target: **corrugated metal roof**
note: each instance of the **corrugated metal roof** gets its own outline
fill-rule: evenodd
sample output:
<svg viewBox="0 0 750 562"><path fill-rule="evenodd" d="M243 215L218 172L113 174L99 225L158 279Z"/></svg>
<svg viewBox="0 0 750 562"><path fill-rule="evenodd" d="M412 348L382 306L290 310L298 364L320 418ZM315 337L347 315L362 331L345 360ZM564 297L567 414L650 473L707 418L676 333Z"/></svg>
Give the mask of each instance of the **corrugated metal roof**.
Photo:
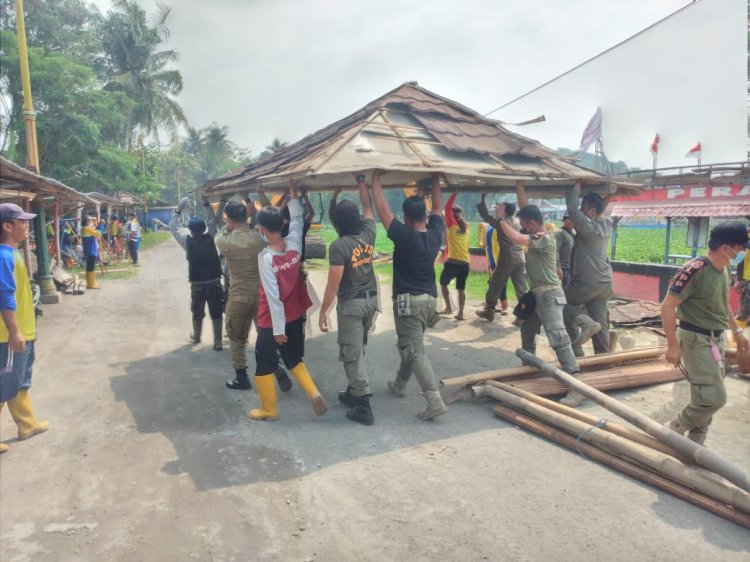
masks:
<svg viewBox="0 0 750 562"><path fill-rule="evenodd" d="M658 217L662 218L673 217L741 217L750 216L750 203L746 199L734 198L714 198L699 202L687 200L681 203L640 204L614 203L610 205L612 217L622 217L639 218Z"/></svg>
<svg viewBox="0 0 750 562"><path fill-rule="evenodd" d="M206 182L203 187L205 193L214 195L245 192L261 185L268 190L284 189L289 178L297 179L310 190L356 189L355 174L364 170L381 169L387 172L383 177L384 187L400 187L427 178L436 171L444 174L452 188L475 191L514 191L516 180L523 180L531 196L559 196L578 179L583 179L587 189L608 192L615 186L637 191L638 184L614 183L609 177L575 165L536 141L506 130L499 122L484 117L472 110L420 87L414 82L409 82L384 95L352 114L308 136L265 159Z"/></svg>

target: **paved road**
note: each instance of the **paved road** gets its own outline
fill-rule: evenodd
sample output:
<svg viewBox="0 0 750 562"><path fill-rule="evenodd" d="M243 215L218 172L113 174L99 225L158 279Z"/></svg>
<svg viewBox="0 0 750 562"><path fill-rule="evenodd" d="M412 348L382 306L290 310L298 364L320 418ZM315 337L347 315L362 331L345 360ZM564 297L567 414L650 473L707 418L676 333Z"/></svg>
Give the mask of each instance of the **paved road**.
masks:
<svg viewBox="0 0 750 562"><path fill-rule="evenodd" d="M306 361L331 407L325 417L315 417L299 388L279 398L280 420L272 423L250 423L245 414L258 403L256 393L225 390L223 380L231 375L228 353L186 343L189 326L187 266L181 251L172 241L145 253L139 277L124 281L101 281L103 289L47 307L41 323L33 395L38 414L52 423L50 432L20 444L6 410L0 418L1 439L12 447L0 460L0 557L3 561L164 560L465 560L749 560L750 532L497 420L486 405L456 403L444 417L427 424L414 416L424 403L413 385L403 401L387 396L386 385L398 363L389 311L381 317L368 349L376 424L369 428L347 422L334 394L345 385L333 334L311 336ZM429 336L429 351L440 377L517 364L512 352L519 337L509 325L448 321ZM730 402L717 421L712 447L750 467L748 383L732 380ZM620 396L648 413L667 417L685 396L684 385L665 385ZM323 272L314 272L313 279L322 294Z"/></svg>

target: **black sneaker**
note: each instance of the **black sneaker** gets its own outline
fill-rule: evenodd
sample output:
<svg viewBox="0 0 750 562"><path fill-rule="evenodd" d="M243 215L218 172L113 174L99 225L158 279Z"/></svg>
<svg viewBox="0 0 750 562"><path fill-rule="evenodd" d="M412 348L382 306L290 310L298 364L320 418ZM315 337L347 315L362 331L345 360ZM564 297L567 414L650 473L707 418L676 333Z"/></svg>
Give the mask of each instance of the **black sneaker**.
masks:
<svg viewBox="0 0 750 562"><path fill-rule="evenodd" d="M252 389L251 383L247 374L247 369L236 369L236 375L233 380L229 380L225 382L226 387L233 390L248 390Z"/></svg>
<svg viewBox="0 0 750 562"><path fill-rule="evenodd" d="M292 382L290 378L286 372L283 368L279 367L274 374L278 383L280 390L285 393L290 391L292 388Z"/></svg>
<svg viewBox="0 0 750 562"><path fill-rule="evenodd" d="M350 393L349 387L344 391L340 391L338 394L338 398L339 402L351 408L357 405L357 398Z"/></svg>

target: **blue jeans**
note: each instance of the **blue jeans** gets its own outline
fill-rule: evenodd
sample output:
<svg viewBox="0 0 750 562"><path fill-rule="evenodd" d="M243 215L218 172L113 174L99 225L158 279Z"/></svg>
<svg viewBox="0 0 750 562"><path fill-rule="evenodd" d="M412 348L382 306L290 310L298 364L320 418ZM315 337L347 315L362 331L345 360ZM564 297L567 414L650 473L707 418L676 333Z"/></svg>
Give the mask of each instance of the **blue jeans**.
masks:
<svg viewBox="0 0 750 562"><path fill-rule="evenodd" d="M19 353L13 352L9 367L6 373L5 367L9 365L9 356L10 350L8 342L0 343L0 402L5 402L13 398L22 390L27 390L31 388L33 364L35 359L35 341L27 342L23 351Z"/></svg>

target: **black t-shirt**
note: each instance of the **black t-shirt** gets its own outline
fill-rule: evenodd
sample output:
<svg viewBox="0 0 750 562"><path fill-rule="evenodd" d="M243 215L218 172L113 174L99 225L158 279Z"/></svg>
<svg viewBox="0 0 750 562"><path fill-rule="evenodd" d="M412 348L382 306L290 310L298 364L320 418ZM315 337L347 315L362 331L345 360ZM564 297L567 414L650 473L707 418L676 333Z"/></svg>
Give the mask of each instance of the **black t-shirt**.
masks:
<svg viewBox="0 0 750 562"><path fill-rule="evenodd" d="M376 225L373 219L363 219L360 233L356 235L344 235L332 243L329 249L329 263L333 266L344 266L344 272L337 294L339 301L347 301L364 291L377 289L377 285L372 264L372 258L376 236Z"/></svg>
<svg viewBox="0 0 750 562"><path fill-rule="evenodd" d="M427 232L414 231L401 222L394 218L388 231L388 236L394 243L393 268L393 298L398 294L408 293L414 295L429 294L437 298L437 289L435 280L434 265L441 246L445 228L442 217L438 215L431 215L427 225Z"/></svg>

